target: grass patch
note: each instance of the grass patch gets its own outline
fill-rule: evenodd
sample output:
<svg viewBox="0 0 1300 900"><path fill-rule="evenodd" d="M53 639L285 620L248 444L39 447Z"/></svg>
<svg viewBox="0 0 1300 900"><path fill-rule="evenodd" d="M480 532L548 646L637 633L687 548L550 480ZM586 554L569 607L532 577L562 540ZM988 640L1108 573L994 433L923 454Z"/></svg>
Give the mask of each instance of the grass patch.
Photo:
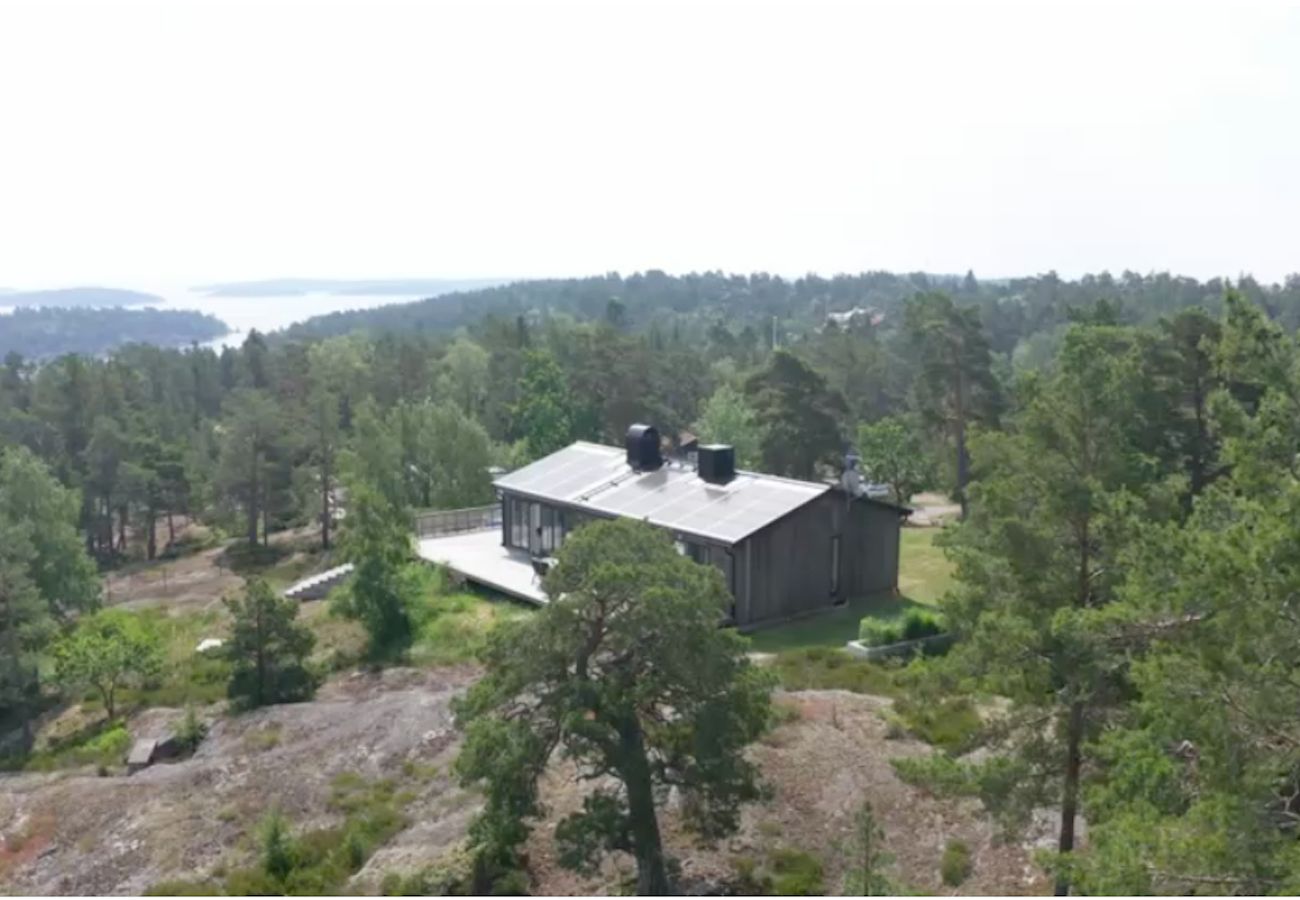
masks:
<svg viewBox="0 0 1300 900"><path fill-rule="evenodd" d="M414 798L389 779L370 781L352 772L337 775L331 785L330 808L344 816L342 823L334 827L313 829L294 834L290 822L274 810L257 826L259 856L255 865L228 871L218 868L210 877L156 883L146 893L150 895L326 895L344 893L348 882L376 850L409 824L402 808Z"/></svg>
<svg viewBox="0 0 1300 900"><path fill-rule="evenodd" d="M151 609L137 612L161 636L164 649L164 664L161 674L142 685L121 690L118 703L123 710L157 707L183 707L189 704L206 705L225 699L231 666L220 653L197 654L196 647L202 639L210 637L226 638L229 633L229 619L223 611L217 610L172 615L161 609ZM88 708L99 705L96 698L87 695L85 704Z"/></svg>
<svg viewBox="0 0 1300 900"><path fill-rule="evenodd" d="M762 652L779 652L796 648L819 646L842 647L849 641L858 639L863 618L872 618L887 622L904 617L911 611L936 604L953 582L953 567L933 541L943 531L938 528L903 528L901 532L899 594L883 593L854 598L842 606L817 615L755 631L749 635L753 649Z"/></svg>
<svg viewBox="0 0 1300 900"><path fill-rule="evenodd" d="M242 747L248 752L257 753L268 751L278 746L281 740L281 727L277 722L263 727L251 730L244 735L241 742Z"/></svg>
<svg viewBox="0 0 1300 900"><path fill-rule="evenodd" d="M891 697L898 696L900 692L895 669L852 657L841 649L830 647L808 647L779 653L771 664L785 690L842 690Z"/></svg>
<svg viewBox="0 0 1300 900"><path fill-rule="evenodd" d="M901 531L899 593L918 604L935 606L954 583L954 568L940 547L935 545L935 538L943 532L941 528L903 527Z"/></svg>
<svg viewBox="0 0 1300 900"><path fill-rule="evenodd" d="M328 602L308 602L301 604L298 619L315 634L316 643L309 662L325 671L339 671L352 667L363 660L368 646L368 638L364 626L358 621L333 613Z"/></svg>
<svg viewBox="0 0 1300 900"><path fill-rule="evenodd" d="M946 844L940 863L940 873L944 884L953 887L959 886L972 874L973 866L970 849L964 842L951 838Z"/></svg>
<svg viewBox="0 0 1300 900"><path fill-rule="evenodd" d="M101 722L94 727L77 733L23 759L10 762L5 768L44 772L60 769L94 765L105 769L122 765L131 743L131 738L122 722L112 723Z"/></svg>
<svg viewBox="0 0 1300 900"><path fill-rule="evenodd" d="M825 893L822 862L814 856L804 851L788 848L776 848L769 853L761 863L749 857L739 857L731 860L737 881L736 887L738 895L809 896L819 896Z"/></svg>
<svg viewBox="0 0 1300 900"><path fill-rule="evenodd" d="M828 647L810 647L778 653L771 664L783 688L789 691L816 690L840 690L893 698L895 702L889 716L898 729L952 754L960 754L973 746L983 727L981 717L970 698L936 695L917 686L914 678L907 677L916 670L858 659L842 650Z"/></svg>
<svg viewBox="0 0 1300 900"><path fill-rule="evenodd" d="M465 591L449 591L441 571L424 567L428 574L427 599L411 612L415 627L415 638L410 651L410 661L417 665L445 665L475 660L485 644L488 635L497 625L529 616L532 611L512 601L493 598Z"/></svg>
<svg viewBox="0 0 1300 900"><path fill-rule="evenodd" d="M953 697L938 699L921 696L903 695L896 700L893 711L900 724L912 735L953 755L958 755L972 748L982 730L982 721L971 699L963 697Z"/></svg>

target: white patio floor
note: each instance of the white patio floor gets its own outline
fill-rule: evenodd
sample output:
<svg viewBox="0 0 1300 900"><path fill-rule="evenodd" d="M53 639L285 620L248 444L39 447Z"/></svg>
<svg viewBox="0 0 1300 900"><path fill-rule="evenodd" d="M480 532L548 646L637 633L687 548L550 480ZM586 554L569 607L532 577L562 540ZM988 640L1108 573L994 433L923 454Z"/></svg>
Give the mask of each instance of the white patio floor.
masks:
<svg viewBox="0 0 1300 900"><path fill-rule="evenodd" d="M534 573L528 554L502 545L500 528L418 540L419 554L425 560L439 564L467 580L535 604L544 604L548 602Z"/></svg>

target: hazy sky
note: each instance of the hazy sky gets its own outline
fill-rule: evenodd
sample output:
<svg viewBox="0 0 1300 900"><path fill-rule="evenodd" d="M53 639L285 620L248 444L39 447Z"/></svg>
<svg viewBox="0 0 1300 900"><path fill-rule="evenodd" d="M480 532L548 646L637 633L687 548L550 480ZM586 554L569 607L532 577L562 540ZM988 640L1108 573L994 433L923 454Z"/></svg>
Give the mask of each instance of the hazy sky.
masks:
<svg viewBox="0 0 1300 900"><path fill-rule="evenodd" d="M1300 267L1300 5L1072 5L728 3L253 3L4 3L0 4L0 286L20 287L93 282L123 285L296 275L326 277L559 275L648 268L829 273L873 268L1007 274L1165 269L1200 276L1249 272L1273 281Z"/></svg>

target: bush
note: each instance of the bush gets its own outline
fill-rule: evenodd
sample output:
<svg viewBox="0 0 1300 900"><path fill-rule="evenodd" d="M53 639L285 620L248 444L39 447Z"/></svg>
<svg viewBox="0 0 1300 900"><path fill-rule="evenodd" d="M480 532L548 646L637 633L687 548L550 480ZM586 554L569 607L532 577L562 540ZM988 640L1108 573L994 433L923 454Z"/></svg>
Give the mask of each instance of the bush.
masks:
<svg viewBox="0 0 1300 900"><path fill-rule="evenodd" d="M902 629L897 621L887 621L869 616L860 621L859 641L869 647L885 646L899 642L902 638Z"/></svg>
<svg viewBox="0 0 1300 900"><path fill-rule="evenodd" d="M185 715L177 729L175 737L184 754L189 755L193 754L208 732L208 725L198 718L192 705L187 705Z"/></svg>
<svg viewBox="0 0 1300 900"><path fill-rule="evenodd" d="M906 641L922 639L944 633L946 628L941 616L928 610L920 609L910 609L904 618L902 630L902 639Z"/></svg>
<svg viewBox="0 0 1300 900"><path fill-rule="evenodd" d="M908 695L899 698L895 703L893 711L907 730L920 739L942 749L951 754L959 754L971 748L982 729L982 721L972 702L965 698L953 698L935 699L924 695L914 696Z"/></svg>
<svg viewBox="0 0 1300 900"><path fill-rule="evenodd" d="M805 852L784 847L773 852L770 861L772 873L772 888L775 895L788 896L819 896L825 893L823 881L823 869L820 860Z"/></svg>
<svg viewBox="0 0 1300 900"><path fill-rule="evenodd" d="M805 852L789 848L778 848L770 852L763 866L750 857L733 857L732 864L736 878L734 888L737 895L817 896L825 893L822 864L817 858Z"/></svg>
<svg viewBox="0 0 1300 900"><path fill-rule="evenodd" d="M956 887L963 883L972 873L973 865L969 848L964 842L951 838L947 843L943 852L940 865L941 876L944 883L951 887Z"/></svg>
<svg viewBox="0 0 1300 900"><path fill-rule="evenodd" d="M885 646L906 641L912 641L945 633L946 627L941 616L929 610L912 608L901 619L883 620L873 617L865 617L860 624L859 639L864 645L872 647Z"/></svg>
<svg viewBox="0 0 1300 900"><path fill-rule="evenodd" d="M131 739L124 725L117 723L90 734L82 732L41 752L34 754L22 762L22 767L32 771L49 771L57 769L93 765L104 768L121 765L130 747Z"/></svg>

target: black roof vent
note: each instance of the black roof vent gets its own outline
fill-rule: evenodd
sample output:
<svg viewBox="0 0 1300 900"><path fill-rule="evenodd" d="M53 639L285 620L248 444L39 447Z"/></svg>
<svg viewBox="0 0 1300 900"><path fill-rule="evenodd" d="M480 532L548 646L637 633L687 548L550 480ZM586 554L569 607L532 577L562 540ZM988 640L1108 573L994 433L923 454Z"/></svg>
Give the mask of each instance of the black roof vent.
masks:
<svg viewBox="0 0 1300 900"><path fill-rule="evenodd" d="M626 439L627 463L634 471L641 472L658 470L663 464L660 447L660 436L654 425L634 424L627 430Z"/></svg>
<svg viewBox="0 0 1300 900"><path fill-rule="evenodd" d="M705 481L714 484L726 484L735 478L735 455L733 446L724 444L699 445L697 466L699 477Z"/></svg>

